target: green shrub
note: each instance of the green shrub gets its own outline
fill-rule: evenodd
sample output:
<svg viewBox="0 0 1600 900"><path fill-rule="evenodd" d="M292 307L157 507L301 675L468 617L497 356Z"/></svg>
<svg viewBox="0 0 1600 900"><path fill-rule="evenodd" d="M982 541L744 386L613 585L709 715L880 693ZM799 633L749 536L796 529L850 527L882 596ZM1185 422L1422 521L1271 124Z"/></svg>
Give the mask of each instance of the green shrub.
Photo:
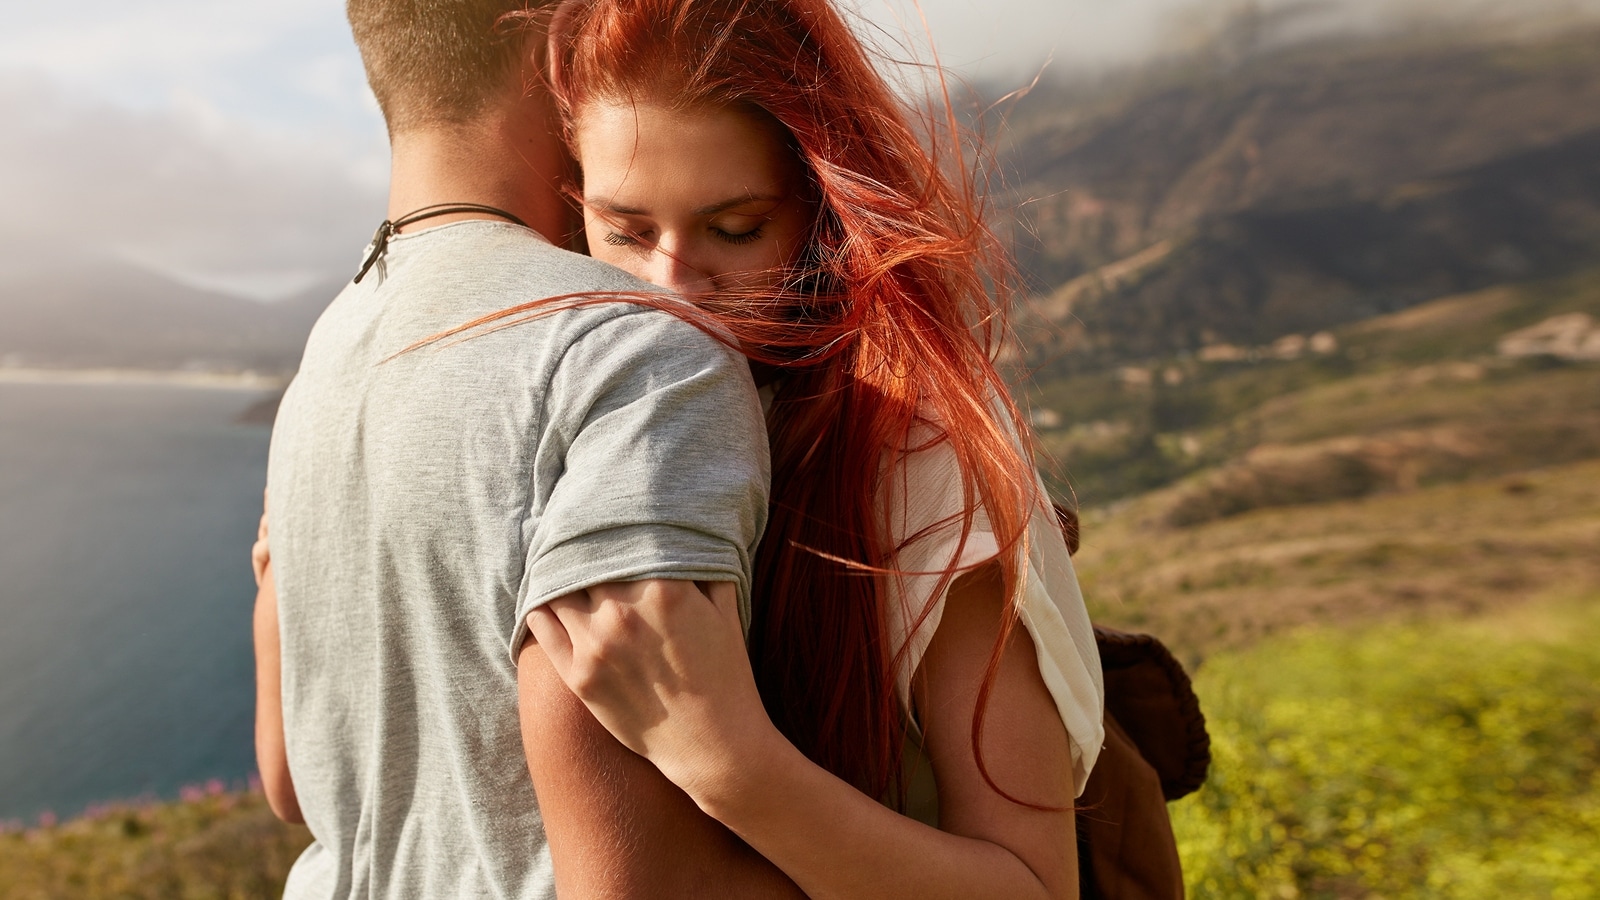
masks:
<svg viewBox="0 0 1600 900"><path fill-rule="evenodd" d="M228 792L215 782L208 788L186 788L184 799L175 802L110 805L92 809L82 817L60 824L0 833L0 898L7 900L112 900L266 900L281 897L287 871L311 838L303 827L285 825L273 817L260 792Z"/></svg>
<svg viewBox="0 0 1600 900"><path fill-rule="evenodd" d="M1594 898L1600 878L1600 641L1600 597L1581 609L1523 611L1489 626L1461 624L1324 633L1284 640L1207 663L1196 679L1213 737L1212 777L1201 792L1171 807L1191 895L1196 898L1271 897Z"/></svg>

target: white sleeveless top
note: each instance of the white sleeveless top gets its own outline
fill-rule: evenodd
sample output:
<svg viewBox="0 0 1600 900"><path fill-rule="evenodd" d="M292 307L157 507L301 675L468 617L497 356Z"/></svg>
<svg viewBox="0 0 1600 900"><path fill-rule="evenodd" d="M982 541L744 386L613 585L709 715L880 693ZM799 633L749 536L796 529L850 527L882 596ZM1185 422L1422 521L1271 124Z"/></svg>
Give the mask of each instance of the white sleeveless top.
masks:
<svg viewBox="0 0 1600 900"><path fill-rule="evenodd" d="M943 616L945 598L942 593L918 624L941 577L955 559L958 569L971 569L998 556L998 545L980 508L964 546L960 546L961 512L965 506L960 469L953 450L932 426L922 426L913 433L911 447L927 447L905 455L888 478L892 539L902 548L894 566L901 574L888 576L886 623L890 649L907 648L896 675L897 691L909 721L914 722L910 683ZM1077 791L1081 794L1103 743L1103 682L1096 644L1068 550L1042 480L1037 481L1037 505L1029 521L1021 621L1034 644L1040 671L1069 737ZM917 800L919 778L912 778L912 807L927 806ZM774 390L767 386L760 391L763 405L769 409Z"/></svg>
<svg viewBox="0 0 1600 900"><path fill-rule="evenodd" d="M888 483L892 533L898 544L918 536L901 550L895 568L906 574L889 576L886 617L890 647L899 648L910 638L903 664L896 673L898 693L909 715L911 677L925 655L945 608L942 594L912 633L944 571L954 561L964 570L994 559L1000 550L980 509L964 546L960 546L961 514L964 504L960 467L950 446L943 441L904 457ZM1037 486L1038 503L1029 521L1021 621L1034 644L1040 671L1070 738L1075 780L1080 795L1103 743L1103 687L1100 662L1091 626L1056 515L1041 480Z"/></svg>

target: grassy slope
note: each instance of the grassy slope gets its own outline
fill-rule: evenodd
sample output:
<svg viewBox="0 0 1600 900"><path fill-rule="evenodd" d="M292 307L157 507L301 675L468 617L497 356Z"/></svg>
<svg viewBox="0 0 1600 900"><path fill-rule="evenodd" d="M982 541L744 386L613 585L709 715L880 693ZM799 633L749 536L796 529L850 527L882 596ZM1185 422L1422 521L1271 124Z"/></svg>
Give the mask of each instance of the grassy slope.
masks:
<svg viewBox="0 0 1600 900"><path fill-rule="evenodd" d="M1138 387L1108 376L1047 384L1034 402L1093 410L1102 424L1044 435L1094 500L1085 506L1079 573L1096 620L1160 635L1194 670L1215 745L1212 778L1202 791L1172 807L1192 897L1592 897L1600 832L1600 705L1593 690L1600 671L1600 366L1500 360L1492 352L1500 335L1561 312L1600 312L1600 279L1590 276L1455 297L1342 330L1337 356L1214 366L1174 359L1152 365L1154 385ZM1123 453L1142 446L1145 484L1129 484ZM1182 383L1162 384L1162 367L1178 369Z"/></svg>
<svg viewBox="0 0 1600 900"><path fill-rule="evenodd" d="M1552 593L1600 584L1600 366L1502 360L1493 351L1504 334L1568 311L1600 312L1600 273L1541 284L1509 286L1443 300L1343 329L1336 355L1218 365L1178 359L1153 364L1149 387L1082 378L1045 384L1032 397L1033 405L1062 411L1064 422L1098 416L1093 427L1063 425L1042 438L1077 485L1084 508L1084 547L1077 561L1093 613L1109 623L1152 630L1192 659L1298 626L1355 623L1379 617L1425 618L1496 610ZM1129 461L1149 478L1144 486L1127 484ZM1165 368L1183 376L1179 384L1164 384Z"/></svg>
<svg viewBox="0 0 1600 900"><path fill-rule="evenodd" d="M1191 894L1196 900L1242 897L1354 898L1366 897L1492 900L1508 897L1589 898L1600 879L1600 696L1593 689L1600 676L1600 591L1457 622L1325 630L1212 659L1199 674L1196 686L1206 701L1214 753L1212 777L1202 791L1171 808Z"/></svg>
<svg viewBox="0 0 1600 900"><path fill-rule="evenodd" d="M1159 634L1191 661L1216 651L1247 646L1268 635L1305 625L1346 624L1396 617L1412 620L1501 610L1537 598L1600 585L1600 463L1592 460L1495 479L1466 482L1335 503L1267 509L1190 528L1168 528L1156 520L1164 495L1146 497L1111 514L1089 512L1077 565L1096 620Z"/></svg>

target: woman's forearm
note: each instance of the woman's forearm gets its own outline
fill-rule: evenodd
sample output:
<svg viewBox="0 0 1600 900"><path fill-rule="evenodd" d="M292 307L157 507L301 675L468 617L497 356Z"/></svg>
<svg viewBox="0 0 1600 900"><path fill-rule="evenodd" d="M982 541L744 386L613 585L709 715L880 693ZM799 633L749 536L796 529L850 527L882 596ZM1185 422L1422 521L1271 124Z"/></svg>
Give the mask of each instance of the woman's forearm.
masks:
<svg viewBox="0 0 1600 900"><path fill-rule="evenodd" d="M700 787L696 802L778 867L815 900L826 898L1052 898L1046 884L1016 854L994 842L944 832L892 811L811 762L773 729L769 740L757 746L738 780Z"/></svg>
<svg viewBox="0 0 1600 900"><path fill-rule="evenodd" d="M645 591L623 596L597 589L554 601L530 614L529 625L560 677L613 736L653 764L709 814L742 838L814 898L970 897L1073 898L1078 891L1072 806L1075 794L1068 737L1040 676L1030 638L1013 631L992 679L983 727L986 767L979 766L970 740L980 692L998 636L1004 600L997 568L989 567L956 580L921 669L918 687L924 742L940 790L940 830L899 815L808 760L775 727L766 714L751 674L731 584L712 584L708 590ZM1029 801L1021 805L994 789L992 782Z"/></svg>
<svg viewBox="0 0 1600 900"><path fill-rule="evenodd" d="M751 764L716 782L690 790L708 811L781 868L813 897L1076 897L1078 881L1073 805L1076 795L1069 738L1039 672L1033 642L1020 626L1011 632L994 671L989 668L1003 619L1005 592L999 567L990 564L958 578L949 591L943 616L920 666L915 688L926 753L938 782L940 824L937 830L889 810L807 760L764 719L750 733L758 746L740 752ZM972 743L972 725L978 713L980 685L992 675L983 720L984 767L980 765Z"/></svg>

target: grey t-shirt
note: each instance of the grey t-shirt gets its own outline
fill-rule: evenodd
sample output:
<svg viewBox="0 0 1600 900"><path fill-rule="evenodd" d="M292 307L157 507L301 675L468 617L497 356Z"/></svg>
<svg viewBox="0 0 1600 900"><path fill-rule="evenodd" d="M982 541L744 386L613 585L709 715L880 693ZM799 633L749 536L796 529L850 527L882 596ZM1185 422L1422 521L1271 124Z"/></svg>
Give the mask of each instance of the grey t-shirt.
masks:
<svg viewBox="0 0 1600 900"><path fill-rule="evenodd" d="M737 582L746 604L751 557L765 523L769 461L760 406L744 359L674 316L636 305L609 303L564 311L404 353L414 342L515 304L578 292L654 290L609 266L553 247L529 230L503 223L471 220L394 238L381 269L343 291L319 320L276 420L269 463L270 529L281 626L285 727L289 765L307 823L316 839L291 872L286 898L538 898L554 896L549 858L521 743L513 657L529 610L550 599L597 583L657 577Z"/></svg>

